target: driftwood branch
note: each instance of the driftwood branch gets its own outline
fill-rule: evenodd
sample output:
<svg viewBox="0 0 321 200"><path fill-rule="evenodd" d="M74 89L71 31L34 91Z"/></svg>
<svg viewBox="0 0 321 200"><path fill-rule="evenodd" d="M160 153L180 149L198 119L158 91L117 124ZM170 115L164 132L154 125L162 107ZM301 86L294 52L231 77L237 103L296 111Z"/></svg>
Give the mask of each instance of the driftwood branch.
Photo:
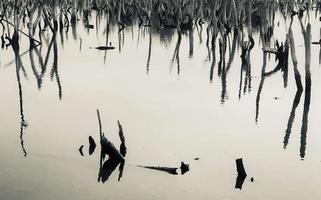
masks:
<svg viewBox="0 0 321 200"><path fill-rule="evenodd" d="M125 156L127 152L126 144L125 143L125 139L122 126L118 120L119 135L120 141L121 141L120 150L120 154L125 157Z"/></svg>
<svg viewBox="0 0 321 200"><path fill-rule="evenodd" d="M97 110L97 114L99 126L100 140L102 140L102 128L100 114L98 108Z"/></svg>
<svg viewBox="0 0 321 200"><path fill-rule="evenodd" d="M236 181L235 188L240 189L242 189L242 186L244 182L247 175L245 170L244 167L243 163L242 158L240 158L236 160L236 164L238 176L237 175Z"/></svg>
<svg viewBox="0 0 321 200"><path fill-rule="evenodd" d="M243 177L245 178L247 175L247 174L244 167L242 158L240 158L236 160L236 164L238 176Z"/></svg>
<svg viewBox="0 0 321 200"><path fill-rule="evenodd" d="M116 148L113 143L108 140L105 136L102 131L101 119L100 114L98 109L97 108L97 113L99 126L100 140L102 150L103 154L106 154L112 158L116 159L120 161L124 161L124 157L123 156ZM123 140L124 142L124 139Z"/></svg>

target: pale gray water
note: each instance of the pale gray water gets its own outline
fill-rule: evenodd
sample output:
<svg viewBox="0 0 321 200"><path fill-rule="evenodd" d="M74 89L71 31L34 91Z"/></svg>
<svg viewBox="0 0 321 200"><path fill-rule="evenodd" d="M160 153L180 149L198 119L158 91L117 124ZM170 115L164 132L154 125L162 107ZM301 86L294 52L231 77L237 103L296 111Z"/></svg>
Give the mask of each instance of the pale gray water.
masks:
<svg viewBox="0 0 321 200"><path fill-rule="evenodd" d="M321 138L319 128L319 115L321 109L319 45L312 45L311 65L312 81L310 110L308 116L307 142L304 161L300 156L300 143L304 96L304 91L296 113L289 142L286 149L282 147L296 89L291 58L289 60L289 79L287 88L283 87L282 75L280 71L265 79L260 101L258 122L255 121L257 92L260 82L263 55L258 34L253 35L256 43L251 53L252 79L251 91L241 95L239 100L239 88L241 63L238 50L226 79L226 97L223 102L221 97L222 85L221 78L217 75L218 49L212 84L210 80L211 61L207 59L208 54L206 46L206 25L203 26L202 39L194 28L194 57L189 57L189 37L183 34L179 53L180 63L180 72L178 76L176 63L170 64L178 37L176 32L170 41L163 43L157 34L152 34L152 44L149 70L146 74L149 42L148 28L140 33L137 26L127 28L120 34L124 39L119 52L117 27L112 31L109 40L117 49L108 51L104 62L104 52L89 48L105 44L104 24L100 30L84 31L82 25L78 26L77 39L73 39L70 31L62 46L59 35L57 36L58 54L58 69L62 97L59 101L59 87L55 77L51 81L50 74L53 63L53 51L51 53L41 89L37 89L37 81L31 68L29 52L21 57L28 79L20 72L24 118L27 123L22 136L26 157L21 146L20 131L21 120L18 85L15 64L7 66L14 58L13 49L0 50L1 58L0 81L1 88L0 121L0 199L165 199L310 199L318 199L321 195L319 187L321 183ZM117 120L120 120L123 125L128 150L123 178L118 182L118 168L104 185L97 181L99 166L99 145L92 156L88 156L88 136L92 135L98 144L99 138L96 108L100 109L105 134L118 148L119 144ZM297 54L303 86L305 81L304 62L304 43L299 24L296 18L293 27ZM137 167L136 165L179 167L181 160L190 164L190 171L183 175L175 176L161 172ZM235 159L242 157L248 174L242 190L234 189L236 177ZM287 29L283 20L280 16L280 27L276 26L274 38L284 41ZM312 26L312 41L318 41L320 36L319 23L313 17L311 22ZM277 65L272 54L267 63L267 71L271 70ZM21 36L21 54L28 49L28 42ZM78 148L84 143L84 158L79 155ZM42 56L45 57L48 46L42 45ZM254 177L255 181L251 184L250 177Z"/></svg>

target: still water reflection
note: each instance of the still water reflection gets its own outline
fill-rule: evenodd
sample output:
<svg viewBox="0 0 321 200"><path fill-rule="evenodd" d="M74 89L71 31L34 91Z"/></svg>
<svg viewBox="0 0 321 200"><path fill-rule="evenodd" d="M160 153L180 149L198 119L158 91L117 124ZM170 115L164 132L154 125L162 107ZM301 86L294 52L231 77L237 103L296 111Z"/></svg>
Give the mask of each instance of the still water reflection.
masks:
<svg viewBox="0 0 321 200"><path fill-rule="evenodd" d="M318 186L321 182L320 163L321 146L318 131L318 114L321 110L319 103L320 47L311 42L319 40L320 34L316 24L318 17L307 20L306 16L301 19L296 18L284 20L280 13L275 23L274 34L269 35L269 27L261 26L248 38L246 31L233 30L226 34L213 33L207 24L196 24L194 28L178 33L170 27L155 29L147 24L119 27L113 24L104 24L104 19L93 12L84 25L81 20L71 21L71 26L61 28L53 35L47 30L39 31L37 38L42 44L35 42L32 46L23 35L13 32L12 36L1 49L1 63L0 80L3 90L0 119L1 143L0 191L4 199L88 199L111 198L125 199L129 196L134 199L209 199L213 197L221 199L300 199L308 197L314 199L321 196ZM84 143L90 135L93 141L103 141L99 133L95 113L97 106L102 112L106 138L119 147L119 152L126 160L118 159L105 152L102 144L81 155L76 151L82 144L85 149L91 147ZM235 160L243 156L249 177L256 177L253 183L247 178L241 178L236 174ZM178 166L183 166L189 163L190 171L182 176L168 176L177 173ZM124 137L113 133L124 129ZM122 120L122 125L115 126L117 120ZM97 185L97 165L98 169L98 182L107 183ZM124 149L125 139L129 154Z"/></svg>

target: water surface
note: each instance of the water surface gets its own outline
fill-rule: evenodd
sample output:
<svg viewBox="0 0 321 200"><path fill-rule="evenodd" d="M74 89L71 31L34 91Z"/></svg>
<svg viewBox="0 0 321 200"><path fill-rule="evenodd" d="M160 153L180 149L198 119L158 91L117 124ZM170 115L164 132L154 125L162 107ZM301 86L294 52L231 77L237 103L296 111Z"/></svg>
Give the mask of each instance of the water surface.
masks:
<svg viewBox="0 0 321 200"><path fill-rule="evenodd" d="M1 57L0 78L1 91L0 118L0 195L2 199L179 199L318 199L321 195L318 187L321 183L321 137L319 133L319 114L321 110L319 45L311 45L311 67L312 81L310 109L304 121L304 109L305 91L301 96L297 106L293 103L297 91L294 77L292 61L289 57L288 86L284 88L283 75L281 71L262 79L263 53L259 32L254 33L255 46L251 53L251 76L247 76L241 69L241 49L237 47L235 56L229 70L222 76L219 71L219 50L217 44L215 64L206 46L206 24L180 36L174 31L166 30L161 34L150 31L148 27L129 26L119 33L115 25L111 30L108 40L117 49L108 51L101 51L91 48L107 44L103 21L97 26L94 15L91 19L96 29L86 30L79 21L75 38L71 32L57 36L52 45L46 67L42 69L36 51L28 51L29 44L22 35L20 41L20 52L24 70L16 71L15 56L11 48L0 50ZM100 150L99 145L92 155L88 156L88 137L92 136L99 144L99 135L96 108L100 110L105 136L119 147L117 119L122 123L128 151L123 176L119 182L117 168L104 185L98 181ZM305 88L305 46L299 23L296 18L293 25L299 70ZM190 171L183 175L175 175L139 167L136 165L151 166L178 167L181 161L190 164ZM234 188L237 175L235 165L236 158L243 158L248 175L241 191ZM281 24L275 27L273 40L285 41L289 23L279 16L276 20ZM44 64L52 36L45 31L43 36L49 40L37 48L42 56ZM318 41L320 34L317 18L311 18L312 30L312 41ZM272 55L267 55L266 71L273 70L277 63ZM84 144L84 158L79 154L78 148ZM180 39L179 53L175 56L175 49ZM307 132L302 134L302 125L307 124ZM292 112L291 132L287 131ZM32 68L32 58L37 69ZM250 182L250 177L254 177L255 182ZM232 45L231 34L228 43Z"/></svg>

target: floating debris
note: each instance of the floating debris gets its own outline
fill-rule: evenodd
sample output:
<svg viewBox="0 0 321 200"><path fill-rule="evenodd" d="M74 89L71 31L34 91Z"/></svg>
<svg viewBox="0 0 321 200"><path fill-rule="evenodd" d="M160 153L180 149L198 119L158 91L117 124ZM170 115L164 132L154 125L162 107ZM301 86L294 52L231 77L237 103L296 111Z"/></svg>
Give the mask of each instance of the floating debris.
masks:
<svg viewBox="0 0 321 200"><path fill-rule="evenodd" d="M244 181L245 181L245 177L243 177L237 176L235 187L236 189L240 189L241 191Z"/></svg>
<svg viewBox="0 0 321 200"><path fill-rule="evenodd" d="M238 175L238 176L245 177L247 176L247 174L244 167L242 158L238 158L240 159L236 159L236 164Z"/></svg>
<svg viewBox="0 0 321 200"><path fill-rule="evenodd" d="M80 155L83 156L84 156L83 151L83 149L84 145L81 145L79 149Z"/></svg>
<svg viewBox="0 0 321 200"><path fill-rule="evenodd" d="M177 170L179 168L167 167L163 167L157 166L159 167L151 166L142 166L138 165L138 167L140 167L148 169L156 170L168 173L174 175L178 175Z"/></svg>
<svg viewBox="0 0 321 200"><path fill-rule="evenodd" d="M201 160L199 159L201 158L198 157L194 158L194 160Z"/></svg>
<svg viewBox="0 0 321 200"><path fill-rule="evenodd" d="M178 168L176 167L168 167L152 166L146 166L138 165L136 166L148 169L156 170L168 173L174 175L178 175L178 171L177 173ZM189 171L189 164L185 164L184 162L181 162L181 166L179 168L181 171L181 175L183 175L187 172Z"/></svg>
<svg viewBox="0 0 321 200"><path fill-rule="evenodd" d="M99 47L94 47L94 49L101 50L112 50L116 48L113 46L97 46Z"/></svg>
<svg viewBox="0 0 321 200"><path fill-rule="evenodd" d="M311 44L318 45L320 45L321 43L321 38L319 41L311 42Z"/></svg>
<svg viewBox="0 0 321 200"><path fill-rule="evenodd" d="M94 25L88 24L84 26L89 29L94 29Z"/></svg>
<svg viewBox="0 0 321 200"><path fill-rule="evenodd" d="M182 176L183 175L187 172L189 171L189 164L185 164L184 162L181 162L181 166L180 167Z"/></svg>
<svg viewBox="0 0 321 200"><path fill-rule="evenodd" d="M238 176L237 175L235 187L236 188L241 190L242 188L242 186L244 182L247 175L243 164L242 158L238 158L240 159L236 159L236 164Z"/></svg>
<svg viewBox="0 0 321 200"><path fill-rule="evenodd" d="M91 137L93 136L89 136L89 155L91 155L94 151L96 147L96 144L93 138Z"/></svg>
<svg viewBox="0 0 321 200"><path fill-rule="evenodd" d="M254 182L254 178L252 176L250 180L252 182Z"/></svg>

